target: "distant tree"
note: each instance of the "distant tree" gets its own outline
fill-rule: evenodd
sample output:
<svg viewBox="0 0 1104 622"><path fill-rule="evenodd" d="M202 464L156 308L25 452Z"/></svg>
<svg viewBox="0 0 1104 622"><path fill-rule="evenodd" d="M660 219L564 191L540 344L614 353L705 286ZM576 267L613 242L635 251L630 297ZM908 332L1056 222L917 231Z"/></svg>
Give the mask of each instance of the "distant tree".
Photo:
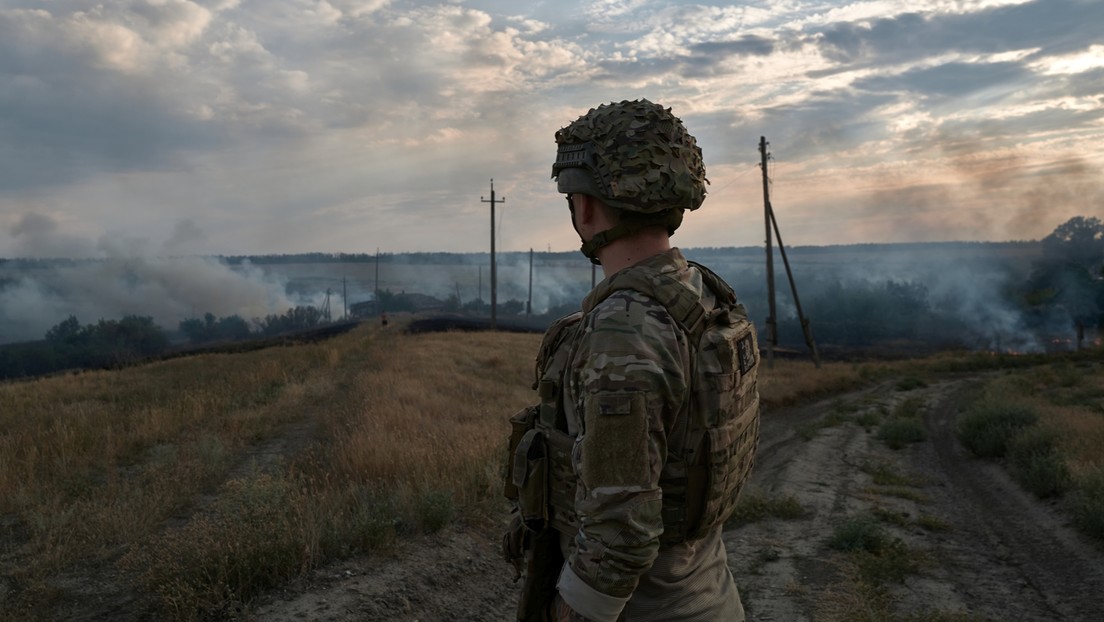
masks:
<svg viewBox="0 0 1104 622"><path fill-rule="evenodd" d="M320 324L323 318L322 310L313 306L298 306L288 310L284 315L268 315L264 319L254 320L262 334L267 336L312 328Z"/></svg>
<svg viewBox="0 0 1104 622"><path fill-rule="evenodd" d="M1044 258L1034 263L1022 299L1039 326L1052 322L1056 311L1063 311L1074 324L1086 326L1104 326L1104 223L1099 218L1076 216L1059 226L1043 240Z"/></svg>
<svg viewBox="0 0 1104 622"><path fill-rule="evenodd" d="M511 299L498 305L498 311L505 315L518 315L524 312L526 306L524 302L516 299Z"/></svg>
<svg viewBox="0 0 1104 622"><path fill-rule="evenodd" d="M475 298L477 299L470 300L462 305L462 309L465 311L475 313L489 313L490 309L490 304L480 298Z"/></svg>
<svg viewBox="0 0 1104 622"><path fill-rule="evenodd" d="M461 310L461 302L459 297L455 294L450 294L445 300L442 306L442 310L448 312L455 312Z"/></svg>
<svg viewBox="0 0 1104 622"><path fill-rule="evenodd" d="M1052 262L1066 262L1078 264L1087 268L1096 275L1101 275L1101 268L1104 263L1104 223L1097 217L1076 216L1062 224L1042 240L1045 256Z"/></svg>
<svg viewBox="0 0 1104 622"><path fill-rule="evenodd" d="M247 321L237 315L233 315L217 319L212 313L206 313L203 320L196 318L190 318L179 322L179 330L193 343L203 343L215 341L229 341L246 339L250 337L252 332Z"/></svg>
<svg viewBox="0 0 1104 622"><path fill-rule="evenodd" d="M81 326L78 320L73 314L66 319L48 330L45 336L46 340L54 344L71 343L80 337L81 330Z"/></svg>
<svg viewBox="0 0 1104 622"><path fill-rule="evenodd" d="M380 310L384 312L389 312L414 311L413 301L404 293L396 294L388 290L383 290L378 293L378 301Z"/></svg>

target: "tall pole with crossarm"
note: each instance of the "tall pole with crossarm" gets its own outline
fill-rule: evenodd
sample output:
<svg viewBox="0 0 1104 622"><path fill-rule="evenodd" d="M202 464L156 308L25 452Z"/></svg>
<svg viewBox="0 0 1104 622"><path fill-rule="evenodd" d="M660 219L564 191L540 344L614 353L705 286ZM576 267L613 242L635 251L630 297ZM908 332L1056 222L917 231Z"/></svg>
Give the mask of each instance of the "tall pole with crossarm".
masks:
<svg viewBox="0 0 1104 622"><path fill-rule="evenodd" d="M809 323L803 312L793 275L782 240L769 193L768 163L770 156L767 150L768 142L762 136L759 145L762 172L765 219L769 313L767 320L768 337L767 342L767 366L773 368L774 349L778 344L778 334L775 295L773 264L772 235L778 241L778 248L784 263L799 320L801 324L805 340L813 355L815 366L819 369L821 365L818 350Z"/></svg>
<svg viewBox="0 0 1104 622"><path fill-rule="evenodd" d="M481 202L490 203L491 208L490 233L490 267L491 283L490 292L491 298L490 302L491 312L490 321L492 330L496 330L497 299L496 263L495 248L495 203L505 203L505 197L496 200L492 177L490 181L490 199L484 199L481 195Z"/></svg>

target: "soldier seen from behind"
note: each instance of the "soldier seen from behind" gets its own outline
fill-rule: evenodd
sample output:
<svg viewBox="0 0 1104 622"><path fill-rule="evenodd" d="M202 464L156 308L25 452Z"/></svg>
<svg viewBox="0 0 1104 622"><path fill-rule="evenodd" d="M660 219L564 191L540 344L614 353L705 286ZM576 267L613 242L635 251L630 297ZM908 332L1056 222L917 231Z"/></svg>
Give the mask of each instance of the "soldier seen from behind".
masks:
<svg viewBox="0 0 1104 622"><path fill-rule="evenodd" d="M686 212L702 206L707 180L699 146L672 111L644 99L598 106L555 134L558 151L552 174L567 201L572 223L582 242L582 253L602 267L605 278L583 299L581 311L556 321L545 334L537 359L535 383L540 403L513 416L505 493L517 509L503 543L505 556L525 578L517 614L520 621L742 621L745 616L722 541L723 527L750 472L759 434L758 353L755 331L730 287L709 269L688 260L669 241Z"/></svg>

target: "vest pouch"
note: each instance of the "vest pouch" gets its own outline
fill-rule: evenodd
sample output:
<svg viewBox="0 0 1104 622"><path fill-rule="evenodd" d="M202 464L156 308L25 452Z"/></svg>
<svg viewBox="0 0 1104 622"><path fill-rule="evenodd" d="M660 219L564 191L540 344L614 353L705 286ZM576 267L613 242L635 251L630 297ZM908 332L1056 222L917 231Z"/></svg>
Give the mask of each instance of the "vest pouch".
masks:
<svg viewBox="0 0 1104 622"><path fill-rule="evenodd" d="M525 526L534 531L541 531L548 523L548 457L544 434L536 429L531 429L524 434L514 454L513 469L513 484L517 488L519 513Z"/></svg>
<svg viewBox="0 0 1104 622"><path fill-rule="evenodd" d="M521 440L526 432L534 428L541 407L535 405L520 410L509 418L511 429L509 438L506 465L506 473L503 492L506 499L515 503L518 499L518 490L514 482L514 457Z"/></svg>
<svg viewBox="0 0 1104 622"><path fill-rule="evenodd" d="M708 429L708 451L709 483L705 490L705 502L697 533L691 534L692 539L704 535L709 529L727 520L734 510L741 490L750 475L759 438L759 420L755 410L750 410L718 427Z"/></svg>

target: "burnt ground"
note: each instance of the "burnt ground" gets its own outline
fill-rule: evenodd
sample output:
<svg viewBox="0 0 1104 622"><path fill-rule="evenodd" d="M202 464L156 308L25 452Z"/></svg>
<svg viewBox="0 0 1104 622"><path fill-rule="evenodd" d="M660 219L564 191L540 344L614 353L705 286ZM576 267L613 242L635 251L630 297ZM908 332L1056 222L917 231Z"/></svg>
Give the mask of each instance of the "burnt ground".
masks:
<svg viewBox="0 0 1104 622"><path fill-rule="evenodd" d="M958 377L904 392L889 382L810 405L764 413L761 446L748 494L795 499L805 511L802 518L756 521L725 531L730 560L750 621L846 620L862 598L849 556L827 545L835 529L859 516L879 515L882 527L905 548L918 570L901 581L887 580L874 598L893 615L929 615L931 620L1096 621L1104 618L1104 554L1099 546L1075 532L1054 503L1043 502L1022 491L997 465L972 458L953 438L958 396L977 377ZM347 561L321 569L289 588L261 599L248 612L249 619L280 621L302 620L511 621L516 591L509 569L499 558L498 534L479 529L451 528L432 536L402 543L392 553ZM929 439L895 451L876 438L876 432L852 421L865 412L888 412L907 397L921 401ZM905 485L877 485L869 473L875 470L896 474ZM818 427L841 412L848 412L849 421Z"/></svg>

